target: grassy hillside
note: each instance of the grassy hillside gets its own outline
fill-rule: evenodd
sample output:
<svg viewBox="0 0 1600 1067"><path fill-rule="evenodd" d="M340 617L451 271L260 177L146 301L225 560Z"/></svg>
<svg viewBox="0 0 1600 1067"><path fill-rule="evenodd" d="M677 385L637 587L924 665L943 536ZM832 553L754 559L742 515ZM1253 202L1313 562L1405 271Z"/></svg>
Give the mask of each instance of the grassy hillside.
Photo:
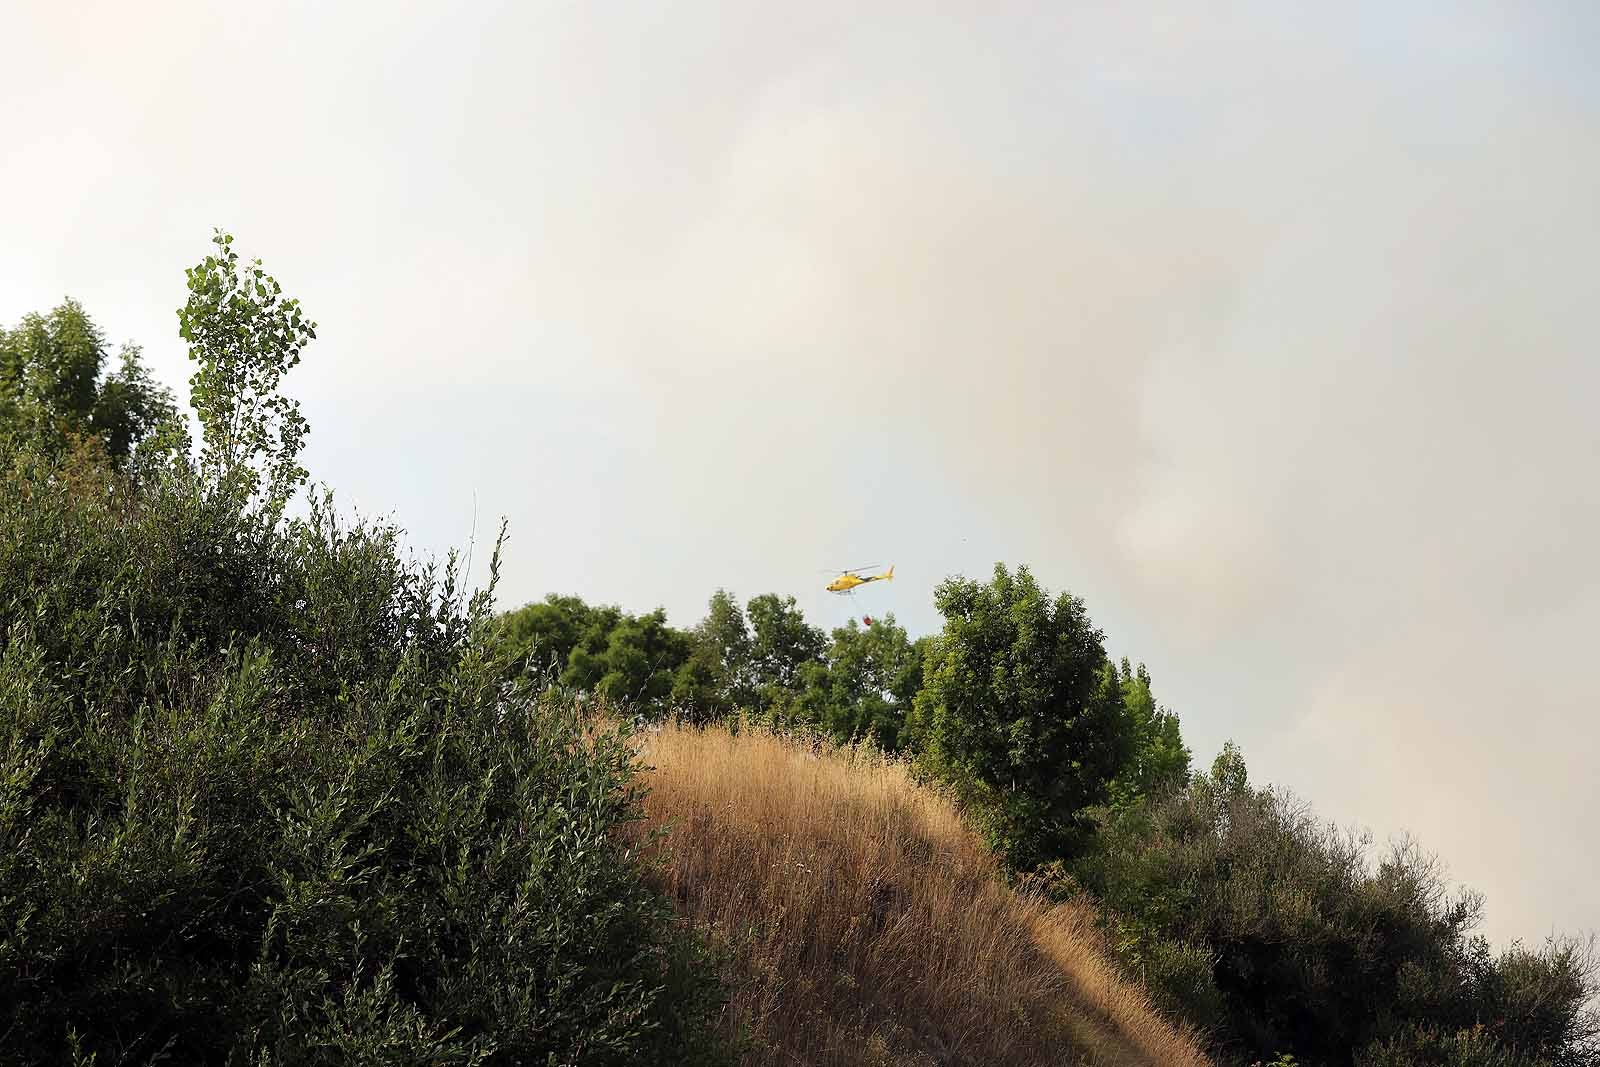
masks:
<svg viewBox="0 0 1600 1067"><path fill-rule="evenodd" d="M1209 1063L1193 1039L1156 1014L1143 992L1121 980L1101 950L1088 913L1014 892L1001 883L995 859L943 798L913 783L901 764L858 750L811 746L764 732L666 726L643 737L644 759L652 767L645 807L649 824L662 832L657 849L667 893L726 948L733 996L722 1024L730 1033L744 1029L754 1038L748 1064L891 1065L1002 1065L1079 1063L1179 1067Z"/></svg>

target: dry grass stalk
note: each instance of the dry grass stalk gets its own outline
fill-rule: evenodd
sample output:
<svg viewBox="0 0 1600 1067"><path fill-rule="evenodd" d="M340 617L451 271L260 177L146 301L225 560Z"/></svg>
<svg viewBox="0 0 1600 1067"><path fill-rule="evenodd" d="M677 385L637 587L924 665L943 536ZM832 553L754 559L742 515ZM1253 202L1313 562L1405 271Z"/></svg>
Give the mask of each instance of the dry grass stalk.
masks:
<svg viewBox="0 0 1600 1067"><path fill-rule="evenodd" d="M647 822L665 830L660 877L685 914L729 949L733 999L724 1022L732 1033L743 1027L758 1039L749 1064L884 1065L1008 1065L1074 1063L1176 1067L1208 1064L1195 1039L1158 1015L1141 989L1123 980L1102 954L1090 914L1013 891L1002 884L994 861L947 800L913 782L905 767L867 752L802 744L765 732L667 726L643 738L643 757L650 766Z"/></svg>

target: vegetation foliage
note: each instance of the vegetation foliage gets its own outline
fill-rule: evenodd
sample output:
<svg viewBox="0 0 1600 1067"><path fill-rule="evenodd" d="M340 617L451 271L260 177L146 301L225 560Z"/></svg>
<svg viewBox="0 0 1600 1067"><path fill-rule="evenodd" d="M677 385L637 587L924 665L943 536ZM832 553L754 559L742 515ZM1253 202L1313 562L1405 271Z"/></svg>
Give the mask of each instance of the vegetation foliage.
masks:
<svg viewBox="0 0 1600 1067"><path fill-rule="evenodd" d="M713 596L707 616L655 669L676 678L665 700L640 711L695 722L751 722L817 731L839 744L865 743L904 756L919 777L946 787L1011 872L1097 911L1111 949L1128 974L1147 984L1163 1009L1208 1033L1214 1055L1241 1064L1288 1058L1303 1065L1501 1063L1560 1066L1596 1063L1597 1017L1584 1007L1596 991L1594 956L1582 942L1558 939L1535 951L1517 945L1497 955L1473 932L1483 905L1474 893L1450 896L1441 863L1410 843L1373 862L1369 840L1320 824L1307 806L1282 790L1253 788L1241 753L1230 743L1205 774L1194 775L1176 714L1158 703L1145 667L1110 660L1081 600L1046 594L1026 569L997 568L989 583L954 578L937 590L944 630L914 641L889 615L867 628L852 623L827 637L805 624L790 599L756 596L745 611L725 590ZM626 620L620 608L589 609L574 597L555 597L506 616L520 653L560 657L561 645L541 645L538 632L572 632L572 619Z"/></svg>
<svg viewBox="0 0 1600 1067"><path fill-rule="evenodd" d="M1516 945L1497 955L1471 931L1482 916L1482 897L1469 892L1451 896L1441 862L1410 841L1397 842L1373 865L1368 839L1319 822L1306 804L1283 790L1252 788L1241 755L1230 746L1184 789L1122 811L1103 811L1097 844L1070 863L1080 885L1114 914L1118 949L1170 1009L1219 1035L1235 1054L1260 1057L1291 1049L1303 1063L1584 1064L1596 1062L1597 1019L1582 1007L1595 988L1594 956L1585 943L1556 939L1536 952Z"/></svg>
<svg viewBox="0 0 1600 1067"><path fill-rule="evenodd" d="M57 404L54 436L35 433L36 419L9 436L0 477L0 1061L19 1063L678 1063L720 1058L708 1035L720 995L707 967L617 832L637 816L640 786L622 731L598 728L576 702L510 676L498 656L489 590L465 591L453 559L441 569L404 560L396 528L338 518L324 495L293 520L280 511L300 473L293 408L270 395L298 334L261 275L231 294L210 261L192 274L186 329L197 341L197 409L207 448L197 464L178 451L133 449L117 470L85 442L102 427L95 403ZM37 396L38 359L24 375Z"/></svg>
<svg viewBox="0 0 1600 1067"><path fill-rule="evenodd" d="M0 448L9 453L26 448L53 455L63 455L73 444L93 440L113 465L122 466L138 443L177 413L170 391L158 386L142 363L138 346L124 345L117 369L107 374L106 340L78 302L68 299L48 314L29 314L13 329L0 328Z"/></svg>
<svg viewBox="0 0 1600 1067"><path fill-rule="evenodd" d="M340 517L326 490L301 497L306 420L280 387L317 328L257 262L242 263L222 233L191 271L179 329L195 365L190 398L200 442L130 345L110 369L103 335L73 300L0 331L0 1063L688 1063L728 1061L743 1037L747 1062L1045 1062L1064 1048L1108 1062L1204 1062L1185 1026L1222 1062L1351 1067L1582 1067L1600 1062L1594 953L1574 939L1494 952L1474 931L1482 899L1450 890L1437 860L1407 843L1372 862L1369 840L1326 826L1286 790L1257 788L1232 745L1202 774L1143 665L1112 660L1081 599L1044 590L1025 566L940 586L941 632L914 638L891 616L826 632L807 623L793 596L716 593L694 628L561 594L496 616L489 588L467 591L456 565L411 562L393 525ZM631 730L649 723L653 778L641 777Z"/></svg>

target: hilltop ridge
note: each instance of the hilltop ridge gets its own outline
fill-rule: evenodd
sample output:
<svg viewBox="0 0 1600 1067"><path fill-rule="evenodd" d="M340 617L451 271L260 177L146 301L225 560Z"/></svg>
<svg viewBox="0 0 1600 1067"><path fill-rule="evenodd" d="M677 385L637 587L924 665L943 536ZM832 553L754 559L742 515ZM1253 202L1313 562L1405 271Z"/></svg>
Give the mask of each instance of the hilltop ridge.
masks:
<svg viewBox="0 0 1600 1067"><path fill-rule="evenodd" d="M1161 1017L1142 990L1124 980L1103 951L1089 911L1006 886L994 857L945 796L914 782L906 764L862 747L838 746L768 731L668 724L642 735L641 750L648 772L647 825L662 833L656 845L662 887L686 917L720 946L734 994L721 1022L724 1032L749 1034L746 1064L891 1065L1009 1065L1071 1063L1200 1067L1209 1063L1192 1034Z"/></svg>

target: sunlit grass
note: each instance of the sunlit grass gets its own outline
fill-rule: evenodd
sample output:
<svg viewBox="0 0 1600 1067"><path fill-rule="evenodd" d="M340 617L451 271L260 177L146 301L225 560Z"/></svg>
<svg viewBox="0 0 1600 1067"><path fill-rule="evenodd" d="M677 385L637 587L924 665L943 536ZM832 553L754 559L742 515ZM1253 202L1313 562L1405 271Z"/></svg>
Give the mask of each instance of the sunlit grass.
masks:
<svg viewBox="0 0 1600 1067"><path fill-rule="evenodd" d="M915 783L904 766L867 751L832 748L762 732L668 726L640 738L650 792L645 805L649 825L662 830L660 879L685 914L727 948L733 995L723 1025L756 1038L749 1064L887 1065L1152 1064L1175 1067L1208 1063L1193 1039L1159 1016L1141 990L1123 980L1101 952L1090 914L1010 890L1000 880L994 861L947 800Z"/></svg>

